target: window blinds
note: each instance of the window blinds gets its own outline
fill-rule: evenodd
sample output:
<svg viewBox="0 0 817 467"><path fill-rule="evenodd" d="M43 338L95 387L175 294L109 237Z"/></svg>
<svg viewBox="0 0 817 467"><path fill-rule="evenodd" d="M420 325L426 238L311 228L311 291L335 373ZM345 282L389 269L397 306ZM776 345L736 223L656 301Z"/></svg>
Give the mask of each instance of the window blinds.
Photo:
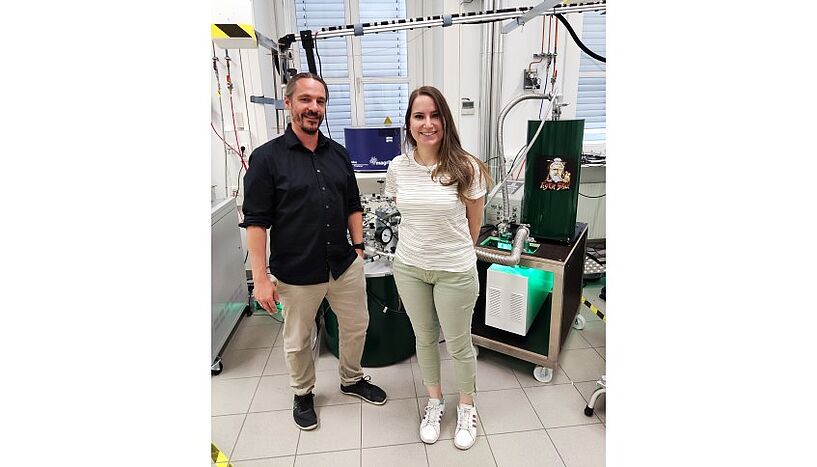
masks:
<svg viewBox="0 0 817 467"><path fill-rule="evenodd" d="M585 119L585 132L584 141L589 142L601 142L606 140L606 64L598 61L581 52L576 110L576 118ZM582 42L592 51L606 58L606 25L605 20L606 16L596 12L585 12L583 17Z"/></svg>

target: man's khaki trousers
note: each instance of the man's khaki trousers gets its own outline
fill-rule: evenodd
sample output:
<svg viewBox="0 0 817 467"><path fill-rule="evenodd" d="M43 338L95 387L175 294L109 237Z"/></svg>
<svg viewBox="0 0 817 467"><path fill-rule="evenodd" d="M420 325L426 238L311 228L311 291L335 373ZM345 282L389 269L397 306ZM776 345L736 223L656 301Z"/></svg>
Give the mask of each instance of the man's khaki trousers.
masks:
<svg viewBox="0 0 817 467"><path fill-rule="evenodd" d="M319 305L325 297L337 317L339 329L339 372L341 385L350 385L363 377L361 361L369 319L363 258L358 257L336 281L330 274L328 282L311 285L293 285L278 281L278 289L285 319L283 329L285 359L289 370L290 385L296 395L305 395L312 391L315 385L315 367L311 347L311 335Z"/></svg>

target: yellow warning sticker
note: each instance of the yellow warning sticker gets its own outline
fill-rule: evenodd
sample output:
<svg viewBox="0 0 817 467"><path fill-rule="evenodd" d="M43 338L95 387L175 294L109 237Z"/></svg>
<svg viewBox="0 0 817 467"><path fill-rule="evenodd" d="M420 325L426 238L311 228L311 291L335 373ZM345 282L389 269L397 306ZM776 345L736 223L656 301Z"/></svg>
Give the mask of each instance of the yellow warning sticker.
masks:
<svg viewBox="0 0 817 467"><path fill-rule="evenodd" d="M256 37L253 26L250 24L211 24L211 35L212 39L226 39L230 38L235 39L256 39Z"/></svg>
<svg viewBox="0 0 817 467"><path fill-rule="evenodd" d="M606 322L606 315L589 301L588 299L583 296L581 298L582 304L583 304L589 308L592 312L602 320Z"/></svg>
<svg viewBox="0 0 817 467"><path fill-rule="evenodd" d="M228 458L225 454L221 451L211 442L211 457L213 462L219 467L233 467Z"/></svg>

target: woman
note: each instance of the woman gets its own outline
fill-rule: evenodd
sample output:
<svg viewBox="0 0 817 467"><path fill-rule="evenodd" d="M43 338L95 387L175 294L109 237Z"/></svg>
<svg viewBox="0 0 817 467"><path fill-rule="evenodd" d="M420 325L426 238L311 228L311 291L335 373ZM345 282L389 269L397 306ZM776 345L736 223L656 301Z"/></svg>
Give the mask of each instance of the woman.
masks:
<svg viewBox="0 0 817 467"><path fill-rule="evenodd" d="M486 164L463 150L448 104L438 89L424 85L412 92L405 118L406 152L392 160L387 173L385 194L395 197L401 215L400 234L394 265L394 279L416 336L417 357L429 398L420 427L420 437L424 443L435 443L440 436L440 420L446 410L440 383L439 331L441 326L445 337L447 349L453 360L459 395L454 443L457 448L468 450L476 440L477 414L474 404L476 361L470 332L473 309L479 290L474 246L481 226L484 194L491 184Z"/></svg>

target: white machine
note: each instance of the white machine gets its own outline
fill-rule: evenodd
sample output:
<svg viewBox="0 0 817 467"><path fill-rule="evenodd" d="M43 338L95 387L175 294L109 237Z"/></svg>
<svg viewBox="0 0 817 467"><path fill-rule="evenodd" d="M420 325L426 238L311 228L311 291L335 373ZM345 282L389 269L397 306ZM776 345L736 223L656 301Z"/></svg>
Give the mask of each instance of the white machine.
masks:
<svg viewBox="0 0 817 467"><path fill-rule="evenodd" d="M514 223L521 223L522 202L524 193L524 180L506 180L505 183L508 189L508 197L510 217L510 221ZM495 225L499 223L502 216L503 209L501 197L495 197L486 210L485 223Z"/></svg>
<svg viewBox="0 0 817 467"><path fill-rule="evenodd" d="M526 335L544 302L553 287L553 273L538 269L521 266L507 266L494 264L487 271L486 291L485 324L497 328L520 335Z"/></svg>
<svg viewBox="0 0 817 467"><path fill-rule="evenodd" d="M212 317L211 339L212 374L219 374L222 369L220 353L233 330L248 306L248 291L244 263L244 255L239 229L239 222L235 199L231 198L224 200L216 200L211 202L211 258L212 262L211 279L211 309Z"/></svg>

